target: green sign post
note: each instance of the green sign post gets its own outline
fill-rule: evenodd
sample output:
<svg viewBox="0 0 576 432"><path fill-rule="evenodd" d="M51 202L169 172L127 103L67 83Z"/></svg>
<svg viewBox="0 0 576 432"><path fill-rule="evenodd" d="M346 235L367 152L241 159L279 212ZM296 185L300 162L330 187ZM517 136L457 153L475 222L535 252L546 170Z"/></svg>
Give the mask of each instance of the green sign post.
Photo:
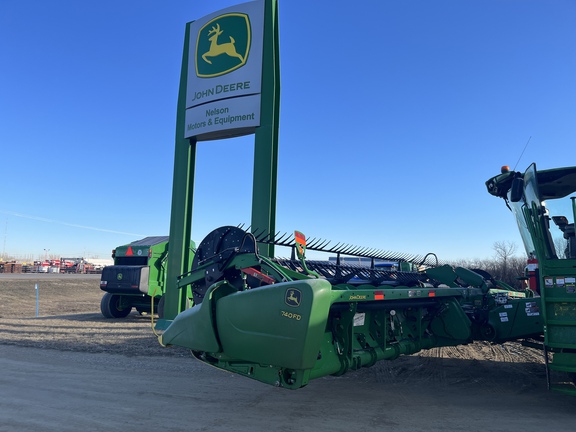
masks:
<svg viewBox="0 0 576 432"><path fill-rule="evenodd" d="M279 37L278 24L278 9L276 0L266 0L266 12L264 16L264 25L265 31L264 38L262 76L261 111L261 123L255 134L255 148L252 209L252 229L262 229L273 238L275 233L278 148L279 113L280 95ZM261 245L260 253L271 258L274 254L274 249L272 244Z"/></svg>
<svg viewBox="0 0 576 432"><path fill-rule="evenodd" d="M178 277L189 270L191 255L192 214L196 148L199 142L255 133L252 221L252 229L273 235L275 230L280 82L279 75L278 17L277 0L258 0L227 8L187 24L184 45L177 112L174 171L170 226L170 234L164 313L165 320L171 320L183 309L186 302L186 291L177 289ZM260 250L263 255L273 256L273 245ZM167 323L162 319L157 326L163 328Z"/></svg>

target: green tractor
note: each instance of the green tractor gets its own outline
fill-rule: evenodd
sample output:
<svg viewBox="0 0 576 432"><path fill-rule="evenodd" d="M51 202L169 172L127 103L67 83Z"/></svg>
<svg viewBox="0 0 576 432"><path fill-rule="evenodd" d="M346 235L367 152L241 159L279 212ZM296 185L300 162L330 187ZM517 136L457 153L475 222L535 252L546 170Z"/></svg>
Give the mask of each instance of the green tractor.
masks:
<svg viewBox="0 0 576 432"><path fill-rule="evenodd" d="M101 277L100 287L105 293L101 301L101 312L107 318L125 318L134 307L139 313L151 313L154 309L161 317L163 313L163 298L165 283L165 263L168 253L168 236L155 236L142 239L116 248L112 253L115 265L104 267Z"/></svg>
<svg viewBox="0 0 576 432"><path fill-rule="evenodd" d="M540 298L526 296L484 274L463 268L439 264L431 253L424 257L403 255L342 245L331 247L325 242L307 239L299 232L273 241L274 245L290 247L292 251L290 259L268 258L259 253L259 245L273 242L268 236L259 236L236 227L226 226L212 231L198 246L190 272L178 277L177 288L191 290L194 306L183 311L170 321L159 338L161 344L182 346L190 349L196 358L218 368L283 388L296 389L306 385L310 380L329 375L339 375L428 348L466 344L478 339L496 343L541 335L543 326ZM333 253L337 256L336 262L305 260L306 249ZM371 265L365 266L343 263L341 256L369 257ZM382 259L400 263L393 267L378 267L375 262Z"/></svg>
<svg viewBox="0 0 576 432"><path fill-rule="evenodd" d="M530 289L541 296L544 339L543 346L548 386L554 389L576 395L576 388L568 381L560 379L551 380L551 370L558 376L567 373L572 382L576 382L576 241L574 223L576 216L576 167L572 167L544 170L537 170L533 163L524 173L512 171L507 167L503 167L501 174L492 178L486 182L488 193L504 199L506 204L514 214L528 255L527 276L530 281Z"/></svg>

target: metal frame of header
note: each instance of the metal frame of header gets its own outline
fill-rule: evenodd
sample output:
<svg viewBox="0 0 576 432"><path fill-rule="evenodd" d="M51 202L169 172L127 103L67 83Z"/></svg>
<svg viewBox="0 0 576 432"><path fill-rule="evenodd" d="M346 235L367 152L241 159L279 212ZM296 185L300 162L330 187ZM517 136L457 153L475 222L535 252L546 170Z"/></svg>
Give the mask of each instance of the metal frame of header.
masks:
<svg viewBox="0 0 576 432"><path fill-rule="evenodd" d="M278 17L277 0L262 0L264 4L264 14L260 114L260 125L255 128L254 165L251 226L253 230L264 232L272 238L275 232L277 176L280 82ZM192 254L191 246L193 197L196 156L197 137L185 138L188 78L190 55L190 29L193 22L189 22L186 26L178 100L176 128L174 170L169 239L169 253L167 261L167 276L164 309L164 320L170 320L183 310L187 300L185 290L179 291L177 287L178 277L189 270ZM259 252L263 255L272 257L274 253L274 244L261 244Z"/></svg>

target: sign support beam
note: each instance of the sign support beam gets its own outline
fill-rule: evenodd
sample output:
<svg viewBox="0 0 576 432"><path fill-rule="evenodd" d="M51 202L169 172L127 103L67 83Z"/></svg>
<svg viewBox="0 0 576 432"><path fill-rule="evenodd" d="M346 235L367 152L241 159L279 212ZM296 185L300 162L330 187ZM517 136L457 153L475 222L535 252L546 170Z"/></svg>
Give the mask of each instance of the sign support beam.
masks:
<svg viewBox="0 0 576 432"><path fill-rule="evenodd" d="M220 80L227 73L214 75L221 81L203 81L198 79L196 67L199 54L197 40L199 32L204 35L202 40L211 39L213 46L203 48L201 59L205 61L221 55L236 56L228 44L218 40L221 30L217 16L204 17L208 22L202 27L203 19L187 23L184 43L177 112L173 184L164 307L164 318L157 322L156 329L166 329L175 316L186 308L187 289L178 289L178 277L189 271L192 260L192 228L193 196L197 141L222 138L255 132L252 218L251 222L252 230L269 235L273 238L275 231L280 84L279 69L279 42L277 0L262 0L264 9L263 16L262 31L253 43L254 52L261 50L261 67L254 68L261 76L244 78L243 71L250 70L240 68L231 73L241 73L233 85ZM216 127L218 116L241 121L249 120L239 125L239 129L222 130ZM260 251L262 255L272 257L274 252L273 245L262 245ZM220 91L239 92L235 98L227 94L228 99L215 99ZM237 5L252 11L257 11L256 2ZM252 90L257 90L261 95L259 104L252 104L253 99ZM252 126L251 121L259 109L259 124ZM194 45L196 58L191 58L191 45ZM222 17L235 16L222 11ZM255 113L250 118L249 109ZM204 89L195 85L204 84Z"/></svg>
<svg viewBox="0 0 576 432"><path fill-rule="evenodd" d="M267 60L263 62L262 71L261 126L256 128L255 137L252 214L251 230L261 232L264 230L265 235L270 235L272 240L275 234L278 151L279 111L280 87L279 41L277 0L265 0L263 57ZM274 244L261 244L259 251L263 256L274 257Z"/></svg>
<svg viewBox="0 0 576 432"><path fill-rule="evenodd" d="M188 266L190 262L194 179L195 175L196 143L196 138L184 138L186 106L186 94L189 58L190 32L190 22L186 27L177 110L174 165L172 200L169 239L169 250L167 264L166 286L164 308L164 319L172 320L184 308L186 291L179 292L177 288L177 281L179 276L189 270ZM162 328L161 321L157 327Z"/></svg>

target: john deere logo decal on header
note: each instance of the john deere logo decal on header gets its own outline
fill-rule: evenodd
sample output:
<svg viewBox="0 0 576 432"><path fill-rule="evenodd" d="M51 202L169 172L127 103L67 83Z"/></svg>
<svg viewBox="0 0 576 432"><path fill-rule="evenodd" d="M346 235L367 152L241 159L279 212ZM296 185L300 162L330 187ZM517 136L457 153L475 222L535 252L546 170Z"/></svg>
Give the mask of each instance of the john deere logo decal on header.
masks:
<svg viewBox="0 0 576 432"><path fill-rule="evenodd" d="M302 295L300 290L291 288L286 290L285 297L285 303L289 306L293 307L297 307L300 306Z"/></svg>
<svg viewBox="0 0 576 432"><path fill-rule="evenodd" d="M203 78L211 78L229 73L245 65L249 55L251 40L251 27L248 15L241 13L229 13L218 16L207 23L199 30L197 38L195 58L197 76Z"/></svg>

